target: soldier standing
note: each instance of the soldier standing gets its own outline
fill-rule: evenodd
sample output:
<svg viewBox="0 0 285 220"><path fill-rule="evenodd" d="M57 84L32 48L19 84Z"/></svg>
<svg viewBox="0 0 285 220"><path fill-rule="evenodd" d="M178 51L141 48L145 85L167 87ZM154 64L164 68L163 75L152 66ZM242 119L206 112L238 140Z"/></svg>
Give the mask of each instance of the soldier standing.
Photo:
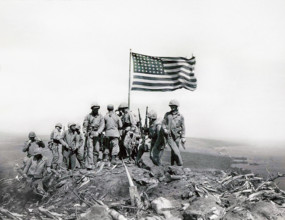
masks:
<svg viewBox="0 0 285 220"><path fill-rule="evenodd" d="M129 109L127 103L124 102L120 104L118 109L121 113L121 118L123 126L122 129L122 134L120 148L120 156L121 158L125 158L128 152L125 143L125 137L126 137L128 132L131 131L135 131L136 122L132 113Z"/></svg>
<svg viewBox="0 0 285 220"><path fill-rule="evenodd" d="M163 149L165 148L165 144L161 130L161 122L157 117L157 113L153 110L151 110L148 114L149 121L148 136L151 140L150 149L150 157L154 163L154 164L159 165L160 165L160 159L162 155ZM138 163L141 158L143 154L146 150L146 146L144 145L140 145L138 154L136 162Z"/></svg>
<svg viewBox="0 0 285 220"><path fill-rule="evenodd" d="M104 118L99 112L100 107L97 103L93 103L91 106L91 113L88 114L85 118L83 124L83 132L87 140L87 169L91 169L95 168L97 161L101 160L102 155L100 155L101 141L101 135L104 129L105 124L104 122Z"/></svg>
<svg viewBox="0 0 285 220"><path fill-rule="evenodd" d="M53 157L52 164L52 168L54 169L58 169L58 171L61 167L63 159L62 150L62 136L61 131L62 127L63 127L61 123L57 123L55 126L55 128L52 132L50 136L50 140L49 147L51 149Z"/></svg>
<svg viewBox="0 0 285 220"><path fill-rule="evenodd" d="M29 139L25 142L23 149L23 152L27 152L27 156L26 156L23 161L23 165L22 169L24 167L29 158L33 156L35 150L39 148L44 148L45 146L45 145L42 140L37 137L35 133L36 132L31 131L28 136Z"/></svg>
<svg viewBox="0 0 285 220"><path fill-rule="evenodd" d="M74 123L69 123L68 127L70 128L68 130L64 132L63 136L63 140L64 150L63 148L64 161L66 165L67 169L69 169L74 170L76 166L76 151L79 145L79 136L77 135L76 128L76 124Z"/></svg>
<svg viewBox="0 0 285 220"><path fill-rule="evenodd" d="M179 102L175 100L170 100L169 104L171 111L166 113L162 122L162 128L165 138L166 143L170 146L171 150L171 164L172 166L176 162L178 166L182 166L183 164L181 155L179 149L180 143L185 144L186 139L185 138L185 130L184 117L178 112Z"/></svg>
<svg viewBox="0 0 285 220"><path fill-rule="evenodd" d="M78 136L79 141L78 143L78 147L75 151L76 156L78 161L80 165L80 168L83 169L85 168L84 153L84 138L80 130L81 128L81 127L78 123L76 126L76 132Z"/></svg>
<svg viewBox="0 0 285 220"><path fill-rule="evenodd" d="M111 155L111 162L115 164L118 160L118 155L120 150L119 145L120 132L119 130L123 127L122 122L120 118L117 114L114 113L114 106L112 105L108 105L107 108L108 112L105 116L104 118L105 124L105 141L106 145L104 151L104 161L108 160L109 155Z"/></svg>
<svg viewBox="0 0 285 220"><path fill-rule="evenodd" d="M35 149L36 150L38 148L44 148L45 146L42 140L37 137L35 133L36 132L31 131L28 136L29 140L25 142L25 144L23 148L23 152L27 152L27 157L30 158L33 154Z"/></svg>

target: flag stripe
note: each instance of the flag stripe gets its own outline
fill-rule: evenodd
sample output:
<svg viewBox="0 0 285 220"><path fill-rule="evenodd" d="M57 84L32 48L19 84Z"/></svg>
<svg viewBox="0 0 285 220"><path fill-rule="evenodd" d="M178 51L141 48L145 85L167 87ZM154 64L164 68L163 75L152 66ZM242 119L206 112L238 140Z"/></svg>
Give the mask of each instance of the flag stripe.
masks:
<svg viewBox="0 0 285 220"><path fill-rule="evenodd" d="M195 82L197 81L196 78L192 78L188 76L182 75L178 75L174 77L169 78L165 78L151 77L138 75L134 75L134 80L139 79L137 80L144 81L142 80L157 81L169 81L169 82L178 80L179 79L189 80L191 82Z"/></svg>
<svg viewBox="0 0 285 220"><path fill-rule="evenodd" d="M133 61L134 74L133 75L132 90L143 91L175 91L173 90L184 88L191 91L195 90L197 86L197 81L194 75L194 65L196 62L194 57L190 59L185 58L181 57L158 57L150 56L139 54L132 53Z"/></svg>

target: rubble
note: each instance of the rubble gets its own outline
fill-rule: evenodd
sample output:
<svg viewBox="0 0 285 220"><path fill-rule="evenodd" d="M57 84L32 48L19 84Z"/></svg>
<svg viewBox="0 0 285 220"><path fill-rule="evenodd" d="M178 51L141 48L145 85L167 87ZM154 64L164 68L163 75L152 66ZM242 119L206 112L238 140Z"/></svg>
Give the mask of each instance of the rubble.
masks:
<svg viewBox="0 0 285 220"><path fill-rule="evenodd" d="M1 179L0 184L1 189L0 196L0 217L8 219L105 219L123 220L128 219L133 220L138 219L149 220L184 219L232 219L285 219L285 192L278 188L272 179L266 180L251 173L242 173L234 171L201 170L185 168L174 166L152 166L149 157L144 156L140 168L132 164L126 164L127 169L121 163L114 166L103 163L93 171L79 170L72 172L63 169L59 172L52 172L45 180L45 184L48 194L44 196L34 194L26 185L21 176L10 179ZM132 202L130 194L130 183L126 173L128 169L133 185L136 189L135 195L140 197L141 206L136 202Z"/></svg>

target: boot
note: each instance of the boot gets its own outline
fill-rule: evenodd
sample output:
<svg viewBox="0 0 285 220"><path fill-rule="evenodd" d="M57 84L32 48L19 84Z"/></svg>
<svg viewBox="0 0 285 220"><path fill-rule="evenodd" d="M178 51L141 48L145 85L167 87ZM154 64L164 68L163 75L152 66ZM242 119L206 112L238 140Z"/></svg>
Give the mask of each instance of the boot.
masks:
<svg viewBox="0 0 285 220"><path fill-rule="evenodd" d="M105 154L103 156L103 162L108 162L108 156L109 155Z"/></svg>
<svg viewBox="0 0 285 220"><path fill-rule="evenodd" d="M116 156L114 155L112 155L111 159L111 163L114 165L116 165Z"/></svg>

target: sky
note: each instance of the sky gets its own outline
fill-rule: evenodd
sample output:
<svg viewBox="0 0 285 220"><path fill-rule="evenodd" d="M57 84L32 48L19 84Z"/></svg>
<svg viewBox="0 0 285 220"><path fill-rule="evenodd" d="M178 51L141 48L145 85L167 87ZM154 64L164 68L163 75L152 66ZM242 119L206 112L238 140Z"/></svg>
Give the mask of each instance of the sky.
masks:
<svg viewBox="0 0 285 220"><path fill-rule="evenodd" d="M82 123L84 116L90 112L90 104L95 101L101 105L101 113L105 115L107 103L117 106L122 102L127 101L129 65L129 50L139 53L154 56L182 56L190 58L194 53L197 62L195 72L198 82L197 90L193 92L185 90L178 90L174 92L131 92L131 109L136 114L139 107L144 116L145 106L157 111L160 118L169 110L168 103L171 99L177 99L180 103L180 112L184 115L186 126L186 135L190 137L260 141L283 141L285 137L285 59L285 1L281 0L239 0L219 0L215 1L205 0L150 1L96 0L40 0L28 1L0 0L0 133L25 134L32 130L39 134L49 134L58 121L66 125L70 121Z"/></svg>

